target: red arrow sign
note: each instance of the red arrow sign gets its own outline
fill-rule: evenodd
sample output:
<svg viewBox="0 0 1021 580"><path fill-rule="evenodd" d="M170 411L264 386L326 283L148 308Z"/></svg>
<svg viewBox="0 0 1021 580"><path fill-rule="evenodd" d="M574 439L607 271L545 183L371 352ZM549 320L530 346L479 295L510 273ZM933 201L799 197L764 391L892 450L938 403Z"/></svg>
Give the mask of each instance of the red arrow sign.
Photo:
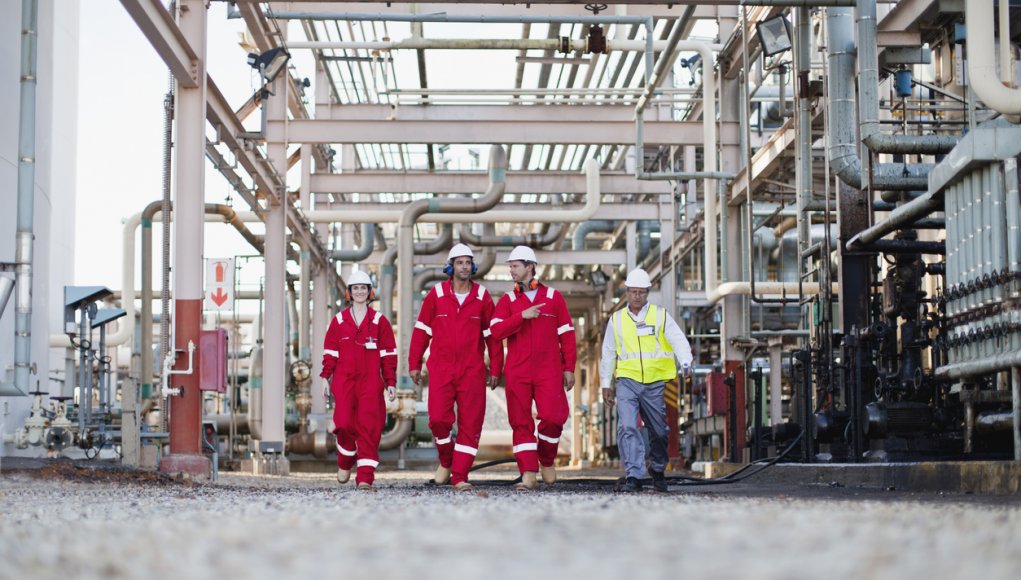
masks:
<svg viewBox="0 0 1021 580"><path fill-rule="evenodd" d="M222 306L225 301L229 298L229 295L224 292L222 287L217 287L214 293L211 294L211 300L218 306Z"/></svg>
<svg viewBox="0 0 1021 580"><path fill-rule="evenodd" d="M215 281L218 283L222 283L224 280L224 274L225 264L222 262L216 262L215 267ZM216 303L219 305L223 304L222 301Z"/></svg>

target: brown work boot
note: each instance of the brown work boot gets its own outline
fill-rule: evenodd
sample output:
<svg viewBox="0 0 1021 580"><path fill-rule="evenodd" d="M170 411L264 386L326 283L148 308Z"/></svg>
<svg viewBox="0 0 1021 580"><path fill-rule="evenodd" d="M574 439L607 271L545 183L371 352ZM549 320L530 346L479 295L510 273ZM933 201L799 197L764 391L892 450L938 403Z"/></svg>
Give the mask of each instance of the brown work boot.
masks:
<svg viewBox="0 0 1021 580"><path fill-rule="evenodd" d="M552 466L540 466L540 471L543 482L548 485L553 485L557 479L557 475L555 466L551 465Z"/></svg>
<svg viewBox="0 0 1021 580"><path fill-rule="evenodd" d="M343 484L347 483L350 479L351 469L346 469L338 468L337 475L337 479L338 483Z"/></svg>
<svg viewBox="0 0 1021 580"><path fill-rule="evenodd" d="M527 471L522 473L520 482L515 485L515 489L518 491L531 491L537 489L537 481L536 472L532 471Z"/></svg>
<svg viewBox="0 0 1021 580"><path fill-rule="evenodd" d="M453 490L460 492L469 492L473 490L472 484L467 481L461 481L453 486Z"/></svg>
<svg viewBox="0 0 1021 580"><path fill-rule="evenodd" d="M440 465L437 469L434 478L434 483L438 485L443 485L449 483L451 474L451 468Z"/></svg>

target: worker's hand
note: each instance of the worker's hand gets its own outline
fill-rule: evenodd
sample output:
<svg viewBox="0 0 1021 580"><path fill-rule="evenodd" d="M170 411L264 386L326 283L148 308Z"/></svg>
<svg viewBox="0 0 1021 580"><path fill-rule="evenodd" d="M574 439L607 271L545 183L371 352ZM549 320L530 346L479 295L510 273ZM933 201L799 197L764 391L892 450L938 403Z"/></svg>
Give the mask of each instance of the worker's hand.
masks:
<svg viewBox="0 0 1021 580"><path fill-rule="evenodd" d="M686 378L692 376L692 368L690 364L684 363L681 368L681 376Z"/></svg>
<svg viewBox="0 0 1021 580"><path fill-rule="evenodd" d="M385 388L386 394L386 398L388 402L392 402L396 401L397 395L397 390L395 386L389 386Z"/></svg>
<svg viewBox="0 0 1021 580"><path fill-rule="evenodd" d="M522 311L521 314L522 319L533 319L538 317L540 308L545 305L543 303L538 303Z"/></svg>
<svg viewBox="0 0 1021 580"><path fill-rule="evenodd" d="M489 376L487 380L487 385L491 390L495 390L495 389L498 385L499 381L499 377Z"/></svg>
<svg viewBox="0 0 1021 580"><path fill-rule="evenodd" d="M564 386L567 391L569 391L574 387L575 383L575 376L574 372L568 371L564 371L563 375L564 379Z"/></svg>
<svg viewBox="0 0 1021 580"><path fill-rule="evenodd" d="M421 385L421 370L411 370L409 374L413 381L417 385Z"/></svg>
<svg viewBox="0 0 1021 580"><path fill-rule="evenodd" d="M326 378L322 378L322 393L324 400L328 399L331 393L330 380Z"/></svg>
<svg viewBox="0 0 1021 580"><path fill-rule="evenodd" d="M603 387L602 392L603 398L606 404L612 407L615 405L615 392L613 388Z"/></svg>

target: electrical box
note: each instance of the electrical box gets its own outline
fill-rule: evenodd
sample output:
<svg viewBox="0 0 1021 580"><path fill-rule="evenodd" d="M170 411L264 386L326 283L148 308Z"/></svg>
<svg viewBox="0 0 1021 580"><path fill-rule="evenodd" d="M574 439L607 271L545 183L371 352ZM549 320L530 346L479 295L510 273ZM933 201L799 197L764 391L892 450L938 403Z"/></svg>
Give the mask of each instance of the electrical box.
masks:
<svg viewBox="0 0 1021 580"><path fill-rule="evenodd" d="M199 382L200 390L205 391L225 392L227 384L226 376L227 372L227 348L228 344L227 333L226 329L202 330L199 341Z"/></svg>
<svg viewBox="0 0 1021 580"><path fill-rule="evenodd" d="M707 416L724 416L728 414L729 410L729 399L728 386L724 383L725 375L719 372L710 372L706 378L706 389L708 393L708 403Z"/></svg>

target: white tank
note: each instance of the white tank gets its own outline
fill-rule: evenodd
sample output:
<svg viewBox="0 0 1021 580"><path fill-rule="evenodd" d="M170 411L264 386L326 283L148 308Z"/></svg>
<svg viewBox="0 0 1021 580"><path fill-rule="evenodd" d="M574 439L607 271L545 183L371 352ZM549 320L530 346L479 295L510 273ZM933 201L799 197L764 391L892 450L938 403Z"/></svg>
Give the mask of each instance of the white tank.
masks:
<svg viewBox="0 0 1021 580"><path fill-rule="evenodd" d="M34 249L31 360L37 370L31 378L31 390L35 390L37 381L41 390L58 394L62 382L48 380L52 377L63 379L63 350L49 348L49 335L62 332L63 288L74 280L75 193L77 156L79 5L78 0L41 0L38 11L38 27L36 109L36 154L34 220ZM21 1L9 0L0 5L0 80L0 146L0 262L14 262L15 252L20 106L20 83L7 81L21 78ZM13 295L0 319L0 376L5 383L13 382L15 299ZM0 424L5 435L22 426L31 406L31 397L0 397ZM39 448L16 452L12 445L4 444L2 454L40 454Z"/></svg>

